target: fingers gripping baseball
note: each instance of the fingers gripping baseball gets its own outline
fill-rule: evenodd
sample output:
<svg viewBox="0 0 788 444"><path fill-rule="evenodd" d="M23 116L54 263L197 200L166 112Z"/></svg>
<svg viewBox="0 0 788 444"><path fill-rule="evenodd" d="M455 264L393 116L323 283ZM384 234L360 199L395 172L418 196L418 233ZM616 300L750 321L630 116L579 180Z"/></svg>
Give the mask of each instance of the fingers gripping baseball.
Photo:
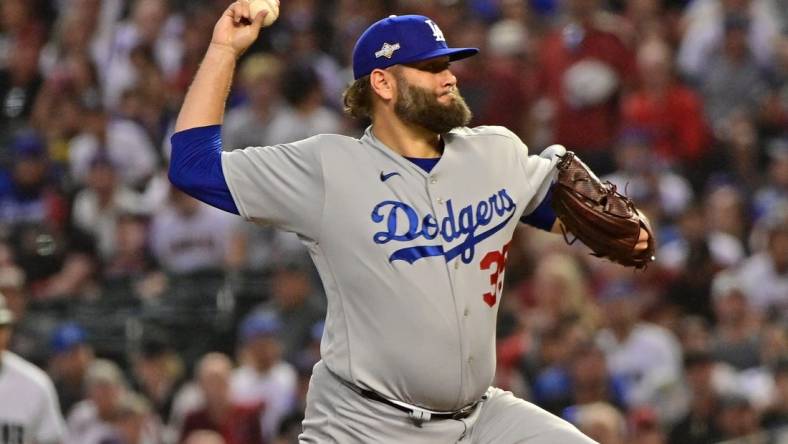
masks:
<svg viewBox="0 0 788 444"><path fill-rule="evenodd" d="M261 11L254 17L252 15L249 2L245 0L239 0L230 5L225 11L215 26L211 42L212 44L221 45L231 49L235 54L240 56L257 38L265 20L266 16L269 12L265 10Z"/></svg>

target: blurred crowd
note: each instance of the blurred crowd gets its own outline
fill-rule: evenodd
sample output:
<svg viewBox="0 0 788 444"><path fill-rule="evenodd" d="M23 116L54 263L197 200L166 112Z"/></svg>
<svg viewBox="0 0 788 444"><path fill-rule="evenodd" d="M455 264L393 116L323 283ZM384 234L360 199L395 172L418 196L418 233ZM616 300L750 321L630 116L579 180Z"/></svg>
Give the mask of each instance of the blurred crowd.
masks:
<svg viewBox="0 0 788 444"><path fill-rule="evenodd" d="M585 247L525 226L518 230L509 253L505 296L500 303L496 384L567 419L603 444L787 443L788 434L788 0L283 0L279 19L240 60L223 128L225 150L289 142L322 132L359 136L365 125L341 114L341 92L352 78L349 66L354 41L368 25L389 14L420 13L436 20L452 46L480 47L481 55L451 66L478 124L504 125L519 135L535 154L552 143L564 144L635 201L653 221L659 245L656 263L639 273L593 258ZM296 236L253 224L198 202L170 187L166 174L174 118L227 0L3 0L0 4L0 292L16 320L8 349L45 370L54 381L66 427L65 444L282 444L296 442L310 371L318 357L326 299L306 253Z"/></svg>

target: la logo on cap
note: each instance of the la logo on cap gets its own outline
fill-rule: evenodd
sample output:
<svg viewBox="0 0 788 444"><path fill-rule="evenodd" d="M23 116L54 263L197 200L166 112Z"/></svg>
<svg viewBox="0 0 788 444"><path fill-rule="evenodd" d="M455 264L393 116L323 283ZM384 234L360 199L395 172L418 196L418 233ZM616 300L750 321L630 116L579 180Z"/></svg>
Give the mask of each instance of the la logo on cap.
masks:
<svg viewBox="0 0 788 444"><path fill-rule="evenodd" d="M384 43L381 49L375 52L375 58L385 57L391 59L395 51L400 50L400 44L398 43L392 44Z"/></svg>
<svg viewBox="0 0 788 444"><path fill-rule="evenodd" d="M429 20L425 20L425 22L431 29L433 33L433 35L436 39L436 41L446 41L444 36L438 25L431 20L427 19Z"/></svg>

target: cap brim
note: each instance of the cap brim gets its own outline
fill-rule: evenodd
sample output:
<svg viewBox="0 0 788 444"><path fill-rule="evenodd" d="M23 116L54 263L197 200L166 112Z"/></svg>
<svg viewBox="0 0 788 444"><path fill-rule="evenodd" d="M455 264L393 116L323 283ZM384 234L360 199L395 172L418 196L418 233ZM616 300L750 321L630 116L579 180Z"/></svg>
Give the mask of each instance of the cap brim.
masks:
<svg viewBox="0 0 788 444"><path fill-rule="evenodd" d="M14 320L13 315L10 311L11 310L0 310L0 326L8 325L13 323Z"/></svg>
<svg viewBox="0 0 788 444"><path fill-rule="evenodd" d="M479 53L479 48L442 48L440 49L417 55L410 59L400 63L414 63L439 57L448 56L451 61L455 61L467 58L475 55Z"/></svg>

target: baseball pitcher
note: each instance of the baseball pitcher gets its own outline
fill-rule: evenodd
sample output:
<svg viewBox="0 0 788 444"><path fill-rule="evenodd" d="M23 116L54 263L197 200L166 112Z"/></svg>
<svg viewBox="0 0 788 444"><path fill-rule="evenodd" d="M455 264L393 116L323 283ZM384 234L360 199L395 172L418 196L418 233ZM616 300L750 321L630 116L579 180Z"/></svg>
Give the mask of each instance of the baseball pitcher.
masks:
<svg viewBox="0 0 788 444"><path fill-rule="evenodd" d="M287 144L222 152L220 133L225 104L237 59L257 37L266 13L252 17L246 1L233 2L215 26L212 41L180 111L172 141L170 178L177 187L205 202L257 223L270 224L296 233L311 252L329 300L321 349L322 361L315 366L308 393L301 443L593 443L569 423L507 392L490 386L495 370L495 328L509 246L515 228L520 221L548 230L560 230L553 208L559 211L550 192L552 182L561 183L559 171L570 171L573 178L578 178L577 160L557 145L536 156L510 131L501 127L466 128L472 116L457 88L450 63L477 54L477 48L449 48L437 23L424 16L390 16L370 26L358 39L353 56L354 83L345 92L344 101L351 115L371 118L372 124L360 139L326 134ZM652 244L648 231L636 224L630 251L635 258ZM616 192L602 189L608 201ZM568 179L568 191L578 181Z"/></svg>

